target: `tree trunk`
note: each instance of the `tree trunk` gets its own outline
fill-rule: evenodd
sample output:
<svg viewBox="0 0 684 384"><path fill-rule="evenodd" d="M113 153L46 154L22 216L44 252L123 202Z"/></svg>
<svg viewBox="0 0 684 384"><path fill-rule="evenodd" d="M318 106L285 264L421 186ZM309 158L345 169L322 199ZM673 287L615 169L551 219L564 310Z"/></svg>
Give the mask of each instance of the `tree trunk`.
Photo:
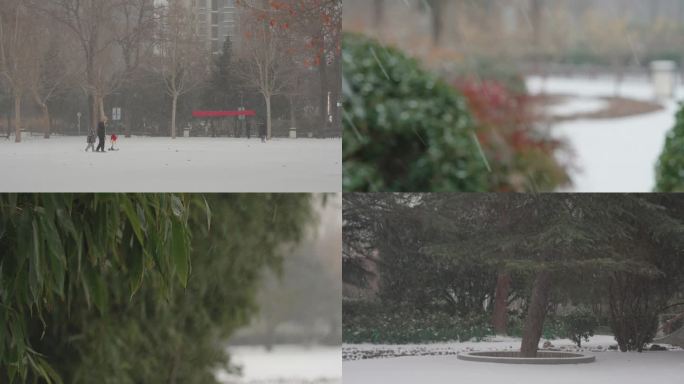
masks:
<svg viewBox="0 0 684 384"><path fill-rule="evenodd" d="M328 72L327 63L325 59L324 59L319 66L320 82L320 92L321 90L320 99L320 114L322 123L321 127L317 129L315 136L321 136L321 130L325 131L327 127L329 117L327 112L328 104Z"/></svg>
<svg viewBox="0 0 684 384"><path fill-rule="evenodd" d="M440 45L442 38L444 26L443 19L444 15L442 13L443 4L443 0L430 0L429 3L430 7L432 32L432 36L433 44L437 46Z"/></svg>
<svg viewBox="0 0 684 384"><path fill-rule="evenodd" d="M98 95L98 103L99 115L100 121L104 121L104 120L106 117L106 115L104 107L104 96L100 95Z"/></svg>
<svg viewBox="0 0 684 384"><path fill-rule="evenodd" d="M49 112L49 108L47 104L48 103L42 103L41 106L42 111L43 115L43 119L45 126L44 138L49 139L51 135L51 121Z"/></svg>
<svg viewBox="0 0 684 384"><path fill-rule="evenodd" d="M532 289L532 293L528 307L527 315L525 321L521 346L521 355L524 357L536 357L539 343L542 334L544 322L547 310L552 282L551 272L547 271L540 271L537 275Z"/></svg>
<svg viewBox="0 0 684 384"><path fill-rule="evenodd" d="M14 95L14 106L15 122L14 120L15 128L15 142L19 144L22 140L21 123L21 95Z"/></svg>
<svg viewBox="0 0 684 384"><path fill-rule="evenodd" d="M272 97L264 95L265 99L267 114L267 122L266 120L267 126L267 133L266 131L267 136L267 140L270 140L272 136L272 132L271 109L271 98Z"/></svg>
<svg viewBox="0 0 684 384"><path fill-rule="evenodd" d="M51 120L49 112L49 108L46 101L42 100L37 91L33 90L33 98L35 103L41 108L42 114L42 118L44 126L44 138L49 140L51 133Z"/></svg>
<svg viewBox="0 0 684 384"><path fill-rule="evenodd" d="M176 94L172 95L172 107L171 128L171 135L172 139L176 139L177 135L176 130L176 120L177 106L178 96L179 95Z"/></svg>
<svg viewBox="0 0 684 384"><path fill-rule="evenodd" d="M340 108L338 104L341 100L340 96L342 91L342 80L341 76L337 76L331 88L332 91L331 96L331 113L333 117L331 127L335 131L335 135L341 131L342 121L341 117ZM341 58L337 57L332 65L333 71L332 73L341 73Z"/></svg>
<svg viewBox="0 0 684 384"><path fill-rule="evenodd" d="M98 103L98 98L96 95L92 95L91 103L91 129L96 129L98 125L99 112L98 111L99 108Z"/></svg>
<svg viewBox="0 0 684 384"><path fill-rule="evenodd" d="M374 21L377 29L378 28L380 27L383 21L384 17L384 0L374 0Z"/></svg>
<svg viewBox="0 0 684 384"><path fill-rule="evenodd" d="M530 18L532 26L533 39L534 43L537 47L537 49L540 44L541 34L542 10L542 4L541 0L533 0L530 9Z"/></svg>
<svg viewBox="0 0 684 384"><path fill-rule="evenodd" d="M511 279L510 274L503 272L498 275L495 296L494 309L492 319L492 324L496 334L503 335L507 334L508 314L508 298L510 289Z"/></svg>
<svg viewBox="0 0 684 384"><path fill-rule="evenodd" d="M290 97L289 99L290 109L290 129L295 128L296 130L296 114L294 97Z"/></svg>

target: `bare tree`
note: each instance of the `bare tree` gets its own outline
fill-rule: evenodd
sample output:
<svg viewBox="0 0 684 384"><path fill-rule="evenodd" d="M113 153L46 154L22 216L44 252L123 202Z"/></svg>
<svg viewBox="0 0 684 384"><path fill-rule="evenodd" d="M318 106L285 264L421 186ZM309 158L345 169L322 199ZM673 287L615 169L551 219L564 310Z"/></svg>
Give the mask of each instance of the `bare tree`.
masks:
<svg viewBox="0 0 684 384"><path fill-rule="evenodd" d="M76 75L82 72L82 68L73 58L75 49L63 38L63 34L58 33L59 29L51 19L35 15L38 22L34 24L35 31L38 37L32 46L37 55L29 67L30 75L29 89L34 102L41 108L43 119L44 137L49 139L51 132L51 123L49 103L67 89Z"/></svg>
<svg viewBox="0 0 684 384"><path fill-rule="evenodd" d="M154 56L154 47L157 42L155 34L160 23L161 9L163 5L154 0L122 0L116 19L114 34L116 43L121 50L124 66L123 73L119 76L126 85L130 85L139 78L139 68L149 66ZM126 127L131 127L133 117L132 113L133 108L131 98L124 97L123 114L122 118ZM131 135L129 130L126 135Z"/></svg>
<svg viewBox="0 0 684 384"><path fill-rule="evenodd" d="M267 139L272 138L272 119L271 100L273 96L286 93L293 82L292 72L294 67L293 58L287 55L289 40L281 28L282 22L274 13L278 11L270 9L268 5L249 4L243 2L246 7L245 37L242 46L243 64L240 68L240 75L263 96L266 108Z"/></svg>
<svg viewBox="0 0 684 384"><path fill-rule="evenodd" d="M153 53L154 41L153 36L156 28L159 22L159 15L160 5L155 5L155 0L123 0L118 9L117 22L114 26L114 36L116 43L120 46L126 72L131 72L137 68L145 58L149 57Z"/></svg>
<svg viewBox="0 0 684 384"><path fill-rule="evenodd" d="M443 12L446 5L446 0L427 0L426 4L429 6L429 10L431 19L432 35L433 42L436 46L441 44L444 32L444 16Z"/></svg>
<svg viewBox="0 0 684 384"><path fill-rule="evenodd" d="M385 7L384 0L373 0L373 19L376 25L376 27L380 27L382 24L384 20L385 11Z"/></svg>
<svg viewBox="0 0 684 384"><path fill-rule="evenodd" d="M285 47L290 57L298 67L306 73L306 69L317 69L320 87L319 104L319 110L322 130L334 123L340 125L340 116L337 104L340 100L341 90L341 46L342 0L294 0L289 3L289 8L280 9L281 16L275 13L269 18L276 21L272 23L277 27L279 22L288 28L281 29L286 35L289 46ZM293 79L303 72L294 67Z"/></svg>
<svg viewBox="0 0 684 384"><path fill-rule="evenodd" d="M531 3L529 13L530 13L529 18L531 23L532 29L532 37L535 49L540 49L541 44L542 24L543 19L542 14L544 5L543 0L532 0Z"/></svg>
<svg viewBox="0 0 684 384"><path fill-rule="evenodd" d="M164 79L167 93L172 99L171 136L174 140L177 136L176 118L178 98L199 87L205 80L209 64L207 59L209 55L198 35L193 14L180 0L171 0L163 12L158 53L159 63L155 68Z"/></svg>
<svg viewBox="0 0 684 384"><path fill-rule="evenodd" d="M120 84L121 78L116 76L119 72L113 59L113 46L116 41L117 37L113 32L113 16L125 0L32 0L36 8L48 13L53 19L65 25L78 42L81 48L85 64L85 80L82 84L90 99L91 107L91 126L96 126L99 119L104 119L104 98Z"/></svg>
<svg viewBox="0 0 684 384"><path fill-rule="evenodd" d="M36 59L35 52L31 43L34 37L30 13L25 0L4 0L0 9L0 72L4 78L12 94L14 105L15 142L21 142L22 110L22 101L29 88L31 73L30 68Z"/></svg>

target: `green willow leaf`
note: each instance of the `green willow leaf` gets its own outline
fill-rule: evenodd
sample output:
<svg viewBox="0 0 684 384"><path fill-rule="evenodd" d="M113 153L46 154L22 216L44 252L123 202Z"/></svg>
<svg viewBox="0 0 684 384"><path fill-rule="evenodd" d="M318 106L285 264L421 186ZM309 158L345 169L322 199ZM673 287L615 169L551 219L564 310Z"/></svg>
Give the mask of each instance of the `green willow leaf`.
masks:
<svg viewBox="0 0 684 384"><path fill-rule="evenodd" d="M130 279L131 292L130 297L132 298L135 294L140 288L142 286L145 272L145 259L143 251L138 243L136 241L129 250L130 254L130 270L131 274Z"/></svg>
<svg viewBox="0 0 684 384"><path fill-rule="evenodd" d="M171 207L173 212L178 218L182 218L184 214L185 209L183 203L180 198L176 195L172 195L171 198Z"/></svg>
<svg viewBox="0 0 684 384"><path fill-rule="evenodd" d="M211 209L207 200L205 197L202 197L205 207L206 211L207 223L207 231L211 231Z"/></svg>
<svg viewBox="0 0 684 384"><path fill-rule="evenodd" d="M190 266L189 253L189 249L183 229L180 223L172 222L172 229L171 250L173 263L179 280L184 287L186 287L188 281Z"/></svg>
<svg viewBox="0 0 684 384"><path fill-rule="evenodd" d="M130 200L124 197L122 204L122 206L127 217L140 244L144 244L144 237L141 223L139 217L136 213Z"/></svg>

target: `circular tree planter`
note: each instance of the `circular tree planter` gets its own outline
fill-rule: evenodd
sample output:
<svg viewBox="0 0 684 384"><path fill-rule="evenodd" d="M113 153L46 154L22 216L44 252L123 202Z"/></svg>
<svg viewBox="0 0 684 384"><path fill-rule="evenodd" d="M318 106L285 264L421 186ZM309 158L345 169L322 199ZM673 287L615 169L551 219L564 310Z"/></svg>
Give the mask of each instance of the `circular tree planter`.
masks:
<svg viewBox="0 0 684 384"><path fill-rule="evenodd" d="M586 354L563 352L551 352L541 351L537 353L537 357L531 358L521 356L520 352L476 352L460 353L456 356L459 360L508 364L538 364L545 365L568 364L576 364L591 363L595 361L595 356Z"/></svg>

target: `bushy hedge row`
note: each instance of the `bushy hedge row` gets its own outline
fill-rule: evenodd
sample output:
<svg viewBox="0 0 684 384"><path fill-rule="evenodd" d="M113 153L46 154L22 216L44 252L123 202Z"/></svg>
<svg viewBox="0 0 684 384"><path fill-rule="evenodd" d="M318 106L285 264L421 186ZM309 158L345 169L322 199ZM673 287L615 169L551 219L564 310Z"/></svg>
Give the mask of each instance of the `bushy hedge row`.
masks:
<svg viewBox="0 0 684 384"><path fill-rule="evenodd" d="M488 191L487 168L478 146L473 123L464 99L453 87L421 68L418 62L393 48L383 46L370 39L355 35L346 35L344 39L343 65L344 85L343 187L345 191Z"/></svg>
<svg viewBox="0 0 684 384"><path fill-rule="evenodd" d="M461 317L438 310L430 311L401 307L387 306L377 303L345 301L343 305L343 342L348 343L403 344L478 340L495 334L488 314L475 314L468 317ZM549 316L545 322L542 336L546 339L569 338L579 345L584 340L593 335L598 324L595 316L587 311L579 309L562 316ZM513 312L509 318L509 336L522 337L523 323L522 314Z"/></svg>
<svg viewBox="0 0 684 384"><path fill-rule="evenodd" d="M377 304L353 302L345 302L343 306L343 342L348 343L363 343L396 344L454 341L466 341L474 338L479 339L494 334L487 319L481 316L474 316L470 318L458 318L448 313L413 310L409 308L387 307Z"/></svg>

